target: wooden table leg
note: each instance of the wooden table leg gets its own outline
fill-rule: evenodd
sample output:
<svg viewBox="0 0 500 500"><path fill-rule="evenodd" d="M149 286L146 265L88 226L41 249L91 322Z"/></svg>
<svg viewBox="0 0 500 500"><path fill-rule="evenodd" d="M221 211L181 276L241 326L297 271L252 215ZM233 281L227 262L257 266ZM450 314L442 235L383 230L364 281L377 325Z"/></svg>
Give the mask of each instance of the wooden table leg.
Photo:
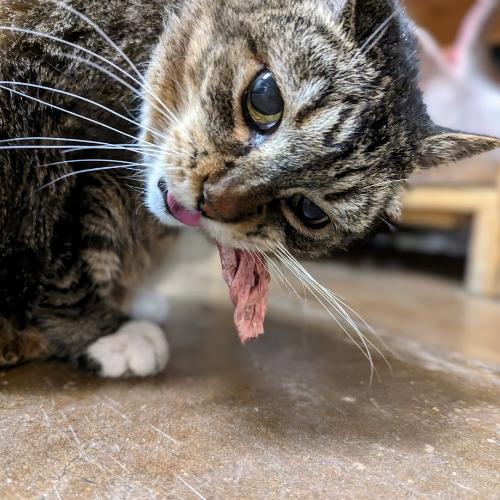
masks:
<svg viewBox="0 0 500 500"><path fill-rule="evenodd" d="M497 202L476 212L473 217L473 225L467 267L467 287L471 292L487 296L500 296L500 201Z"/></svg>

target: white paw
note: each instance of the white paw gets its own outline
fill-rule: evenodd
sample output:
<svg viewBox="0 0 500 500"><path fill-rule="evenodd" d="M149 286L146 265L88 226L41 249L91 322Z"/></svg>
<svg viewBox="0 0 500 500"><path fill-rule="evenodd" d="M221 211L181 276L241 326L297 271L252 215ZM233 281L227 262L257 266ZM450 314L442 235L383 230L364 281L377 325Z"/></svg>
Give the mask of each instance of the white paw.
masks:
<svg viewBox="0 0 500 500"><path fill-rule="evenodd" d="M169 348L163 331L155 324L145 321L131 321L122 326L116 333L101 338L88 347L86 354L90 361L98 364L100 376L115 378L126 376L144 377L158 373L164 369L169 357Z"/></svg>
<svg viewBox="0 0 500 500"><path fill-rule="evenodd" d="M151 290L139 290L135 296L131 306L130 314L134 319L150 321L154 323L161 324L165 323L168 317L169 311L168 301L163 295L158 292Z"/></svg>

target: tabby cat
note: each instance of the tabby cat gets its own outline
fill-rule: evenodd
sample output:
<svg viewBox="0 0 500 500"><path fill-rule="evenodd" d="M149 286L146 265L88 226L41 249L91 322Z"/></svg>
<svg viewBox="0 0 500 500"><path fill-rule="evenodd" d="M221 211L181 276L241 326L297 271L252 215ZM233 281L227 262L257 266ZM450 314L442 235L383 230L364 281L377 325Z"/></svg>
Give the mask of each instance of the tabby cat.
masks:
<svg viewBox="0 0 500 500"><path fill-rule="evenodd" d="M220 243L265 254L288 252L296 256L316 257L367 233L382 216L396 214L403 183L412 171L471 156L500 146L500 140L440 129L430 121L417 86L418 72L412 28L397 0L89 0L1 0L0 17L0 368L42 358L63 358L94 368L104 376L149 375L164 369L169 351L161 329L149 320L134 319L125 306L178 227L193 225Z"/></svg>

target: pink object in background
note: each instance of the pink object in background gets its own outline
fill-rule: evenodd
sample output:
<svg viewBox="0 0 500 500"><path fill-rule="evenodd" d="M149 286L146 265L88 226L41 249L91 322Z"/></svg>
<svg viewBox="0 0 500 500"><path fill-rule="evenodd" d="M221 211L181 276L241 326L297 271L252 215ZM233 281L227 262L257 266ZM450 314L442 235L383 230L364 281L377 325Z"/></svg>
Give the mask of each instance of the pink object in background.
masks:
<svg viewBox="0 0 500 500"><path fill-rule="evenodd" d="M481 47L481 36L495 12L500 7L498 0L478 0L466 16L453 46L448 49L441 48L430 34L422 29L418 29L421 51L422 73L421 85L424 92L424 97L431 116L439 125L464 131L480 133L487 135L500 136L500 87L487 75L484 47ZM498 151L494 153L498 158Z"/></svg>
<svg viewBox="0 0 500 500"><path fill-rule="evenodd" d="M488 65L489 47L485 47L481 42L482 35L500 6L499 0L478 0L467 14L460 28L457 38L451 47L442 48L426 30L416 28L420 44L421 76L421 86L430 116L438 125L458 130L500 137L500 87L488 74ZM415 184L430 184L491 185L497 182L500 165L500 150L478 156L473 161L465 160L449 168L426 171L415 175L411 182Z"/></svg>

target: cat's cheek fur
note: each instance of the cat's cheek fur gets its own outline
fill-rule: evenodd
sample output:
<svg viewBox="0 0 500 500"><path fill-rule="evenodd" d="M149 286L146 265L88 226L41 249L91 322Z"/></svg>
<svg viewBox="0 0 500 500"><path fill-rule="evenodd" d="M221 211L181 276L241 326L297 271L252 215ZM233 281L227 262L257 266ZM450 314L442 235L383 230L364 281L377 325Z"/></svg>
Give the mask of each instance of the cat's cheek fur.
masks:
<svg viewBox="0 0 500 500"><path fill-rule="evenodd" d="M169 347L162 329L153 323L146 321L131 321L123 325L115 334L102 337L88 347L85 353L86 363L97 371L101 376L109 378L130 377L146 377L160 373L166 367L169 357Z"/></svg>
<svg viewBox="0 0 500 500"><path fill-rule="evenodd" d="M164 201L159 188L158 187L158 183L160 179L160 175L153 169L148 173L146 185L146 205L150 213L156 217L160 222L166 225L175 225L175 220L166 213L164 206Z"/></svg>
<svg viewBox="0 0 500 500"><path fill-rule="evenodd" d="M158 185L163 173L160 166L155 165L154 161L148 169L146 180L146 206L149 212L163 224L170 227L176 227L181 228L185 226L168 214L165 208L165 202L161 191Z"/></svg>

